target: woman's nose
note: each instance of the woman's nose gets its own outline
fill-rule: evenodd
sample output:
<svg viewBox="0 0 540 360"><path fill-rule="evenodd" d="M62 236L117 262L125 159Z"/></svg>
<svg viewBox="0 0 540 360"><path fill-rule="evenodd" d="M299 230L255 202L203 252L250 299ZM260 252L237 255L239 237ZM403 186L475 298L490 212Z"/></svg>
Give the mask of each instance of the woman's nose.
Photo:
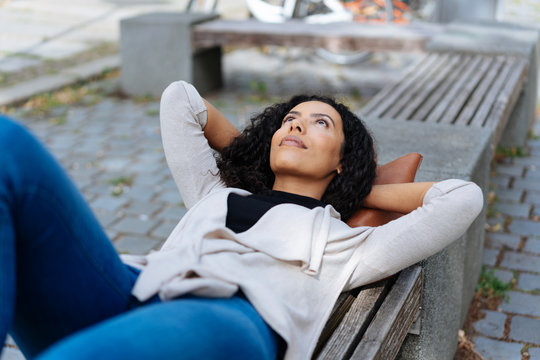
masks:
<svg viewBox="0 0 540 360"><path fill-rule="evenodd" d="M301 121L297 119L293 119L290 124L289 132L293 132L296 131L300 133L303 133L304 128L302 123Z"/></svg>

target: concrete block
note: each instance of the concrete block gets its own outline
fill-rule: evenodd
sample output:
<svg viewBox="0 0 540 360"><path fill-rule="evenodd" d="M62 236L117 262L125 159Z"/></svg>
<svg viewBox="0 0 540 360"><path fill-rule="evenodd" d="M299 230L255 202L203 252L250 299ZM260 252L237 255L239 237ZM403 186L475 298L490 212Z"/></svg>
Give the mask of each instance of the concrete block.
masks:
<svg viewBox="0 0 540 360"><path fill-rule="evenodd" d="M460 22L451 23L443 32L432 37L426 45L426 51L479 53L493 55L498 54L513 55L527 59L529 63L527 81L511 114L499 144L505 147L522 146L526 139L527 133L534 122L538 87L538 79L540 60L540 35L538 29L523 27L515 24L490 21L475 21L474 23Z"/></svg>
<svg viewBox="0 0 540 360"><path fill-rule="evenodd" d="M457 345L457 332L465 318L481 268L483 247L485 216L485 210L462 237L439 253L424 261L424 293L422 319L422 329L420 335L408 335L400 354L400 359L452 359ZM457 127L445 124L431 124L385 119L366 119L366 124L375 137L379 163L385 163L409 152L419 152L425 157L417 175L416 181L439 180L451 178L460 178L473 181L483 189L487 199L489 172L491 135L489 130Z"/></svg>
<svg viewBox="0 0 540 360"><path fill-rule="evenodd" d="M199 23L217 18L217 14L187 13L150 13L122 20L120 24L121 29L120 48L122 62L121 87L128 94L138 96L150 95L158 98L163 91L171 82L181 79L194 84L200 92L205 92L221 87L222 83L221 62L221 48L206 49L194 52L191 45L191 27Z"/></svg>
<svg viewBox="0 0 540 360"><path fill-rule="evenodd" d="M496 14L497 0L477 0L473 2L466 0L439 0L435 2L435 9L433 15L433 21L445 23L457 20L461 20L494 19Z"/></svg>
<svg viewBox="0 0 540 360"><path fill-rule="evenodd" d="M510 300L506 301L503 301L500 306L502 311L530 316L540 317L540 296L538 295L529 294L513 291L509 291L507 294Z"/></svg>

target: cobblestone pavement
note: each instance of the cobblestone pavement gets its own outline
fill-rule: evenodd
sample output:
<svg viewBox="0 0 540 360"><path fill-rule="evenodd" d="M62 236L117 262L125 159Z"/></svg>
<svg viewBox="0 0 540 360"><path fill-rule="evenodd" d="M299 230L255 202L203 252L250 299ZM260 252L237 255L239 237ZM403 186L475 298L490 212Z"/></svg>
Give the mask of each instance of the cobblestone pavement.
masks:
<svg viewBox="0 0 540 360"><path fill-rule="evenodd" d="M159 247L186 210L165 164L160 139L157 101L146 99L125 99L104 95L114 93L116 78L88 85L88 93L78 106L53 106L42 115L26 109L18 109L11 115L26 124L47 146L65 167L85 196L119 252L141 254ZM474 324L476 349L487 359L522 359L522 352L528 352L530 359L540 359L540 184L540 139L529 139L527 156L506 160L495 167L491 184L498 200L493 205L495 215L488 221L491 231L487 234L484 262L501 280L514 282L507 301L496 311L486 311L486 317ZM232 51L225 56L226 89L209 95L209 99L240 127L245 125L250 115L277 98L307 89L346 96L353 110L358 110L367 98L403 71L416 57L412 55L377 55L361 66L342 67L324 63L306 51L270 49L264 54L254 50ZM14 75L53 61L61 62L104 42L116 41L118 36L118 19L143 11L183 7L184 1L164 1L151 4L142 0L86 1L84 6L65 0L44 3L12 0L0 1L0 89ZM504 12L500 17L506 20L524 19L533 24L540 12L524 11L521 5L538 6L534 0L503 0ZM9 339L0 360L24 359ZM244 10L237 1L228 1L230 14L238 14ZM540 135L540 122L536 122L533 134ZM46 9L63 9L52 16Z"/></svg>

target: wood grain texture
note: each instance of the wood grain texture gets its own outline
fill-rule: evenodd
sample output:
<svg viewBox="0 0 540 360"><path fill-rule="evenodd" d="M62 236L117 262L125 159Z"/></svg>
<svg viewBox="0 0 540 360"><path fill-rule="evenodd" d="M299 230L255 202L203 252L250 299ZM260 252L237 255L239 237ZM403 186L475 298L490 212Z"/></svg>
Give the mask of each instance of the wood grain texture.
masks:
<svg viewBox="0 0 540 360"><path fill-rule="evenodd" d="M448 74L445 80L434 92L430 94L428 98L418 110L411 118L410 120L432 122L437 122L442 114L442 111L438 116L434 111L439 105L445 109L446 109L448 101L453 98L452 93L453 89L457 86L459 87L461 77L472 65L474 66L475 59L469 55L462 55L456 68Z"/></svg>
<svg viewBox="0 0 540 360"><path fill-rule="evenodd" d="M411 78L416 71L416 68L420 67L426 62L428 58L428 54L424 54L416 63L409 67L408 71L406 71L404 75L394 83L381 89L361 110L362 114L367 115L371 115L375 108L377 107L390 96L394 95L397 91L398 85L407 79Z"/></svg>
<svg viewBox="0 0 540 360"><path fill-rule="evenodd" d="M432 53L414 69L410 76L404 77L402 81L390 87L393 89L388 90L388 96L376 106L368 112L366 114L371 117L383 117L388 116L387 111L394 103L398 101L400 97L405 96L407 93L422 76L422 73L433 66L439 58L437 54ZM369 109L372 107L368 104L365 108Z"/></svg>
<svg viewBox="0 0 540 360"><path fill-rule="evenodd" d="M472 126L480 127L484 126L485 122L498 95L507 80L509 74L516 59L508 59L503 57L499 57L502 62L502 66L499 71L496 72L493 81L486 94L483 100L480 104L474 116L469 125Z"/></svg>
<svg viewBox="0 0 540 360"><path fill-rule="evenodd" d="M428 100L430 96L436 92L437 88L444 87L448 76L451 72L455 72L455 68L459 63L462 60L460 55L451 55L453 56L448 56L446 60L442 62L441 66L431 75L411 100L410 100L399 114L398 117L409 120L416 111Z"/></svg>
<svg viewBox="0 0 540 360"><path fill-rule="evenodd" d="M251 19L238 21L230 20L218 20L206 22L195 26L192 31L192 45L195 50L220 45L247 46L273 45L286 46L294 46L312 48L325 48L332 51L352 50L357 51L423 51L426 41L435 34L439 33L444 29L444 25L430 24L414 24L405 26L392 24L365 24L354 22L349 22L325 24L312 24L297 20L292 20L282 23L266 23Z"/></svg>
<svg viewBox="0 0 540 360"><path fill-rule="evenodd" d="M385 360L394 359L398 352L410 326L413 322L422 302L423 272L422 268L418 265L414 265L402 271L378 311L376 316L370 324L363 336L358 346L350 358L353 359L372 360L370 359Z"/></svg>
<svg viewBox="0 0 540 360"><path fill-rule="evenodd" d="M453 123L459 125L468 125L470 122L490 83L492 77L490 75L486 77L486 73L494 67L496 69L500 67L500 63L494 63L494 57L478 57L481 61L477 67L475 66L474 71L467 74L463 78L463 90L459 93L456 106L463 106L463 107L457 118Z"/></svg>
<svg viewBox="0 0 540 360"><path fill-rule="evenodd" d="M320 359L336 360L343 359L348 359L356 346L360 338L384 300L387 293L393 281L389 279L369 286L363 287L360 291L342 319L320 351L313 358Z"/></svg>
<svg viewBox="0 0 540 360"><path fill-rule="evenodd" d="M512 66L511 71L502 89L494 103L484 125L486 127L493 128L494 138L494 143L497 144L507 123L513 108L524 85L526 78L528 67L527 61L523 59L517 59Z"/></svg>
<svg viewBox="0 0 540 360"><path fill-rule="evenodd" d="M401 114L402 110L418 96L419 96L423 89L429 85L432 81L434 76L441 70L448 61L451 56L448 54L436 54L436 60L427 68L418 70L418 75L408 88L406 92L401 96L390 106L385 114L386 117L395 118L402 118Z"/></svg>

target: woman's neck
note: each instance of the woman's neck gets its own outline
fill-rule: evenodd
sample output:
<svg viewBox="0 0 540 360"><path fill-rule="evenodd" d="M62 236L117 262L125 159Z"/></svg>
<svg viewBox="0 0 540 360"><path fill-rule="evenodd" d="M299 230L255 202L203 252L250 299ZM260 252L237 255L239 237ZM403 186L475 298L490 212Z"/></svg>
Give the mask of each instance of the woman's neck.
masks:
<svg viewBox="0 0 540 360"><path fill-rule="evenodd" d="M322 180L315 181L307 179L294 176L280 175L282 176L276 176L272 189L273 190L281 191L296 194L313 198L320 200L322 197L330 181Z"/></svg>

